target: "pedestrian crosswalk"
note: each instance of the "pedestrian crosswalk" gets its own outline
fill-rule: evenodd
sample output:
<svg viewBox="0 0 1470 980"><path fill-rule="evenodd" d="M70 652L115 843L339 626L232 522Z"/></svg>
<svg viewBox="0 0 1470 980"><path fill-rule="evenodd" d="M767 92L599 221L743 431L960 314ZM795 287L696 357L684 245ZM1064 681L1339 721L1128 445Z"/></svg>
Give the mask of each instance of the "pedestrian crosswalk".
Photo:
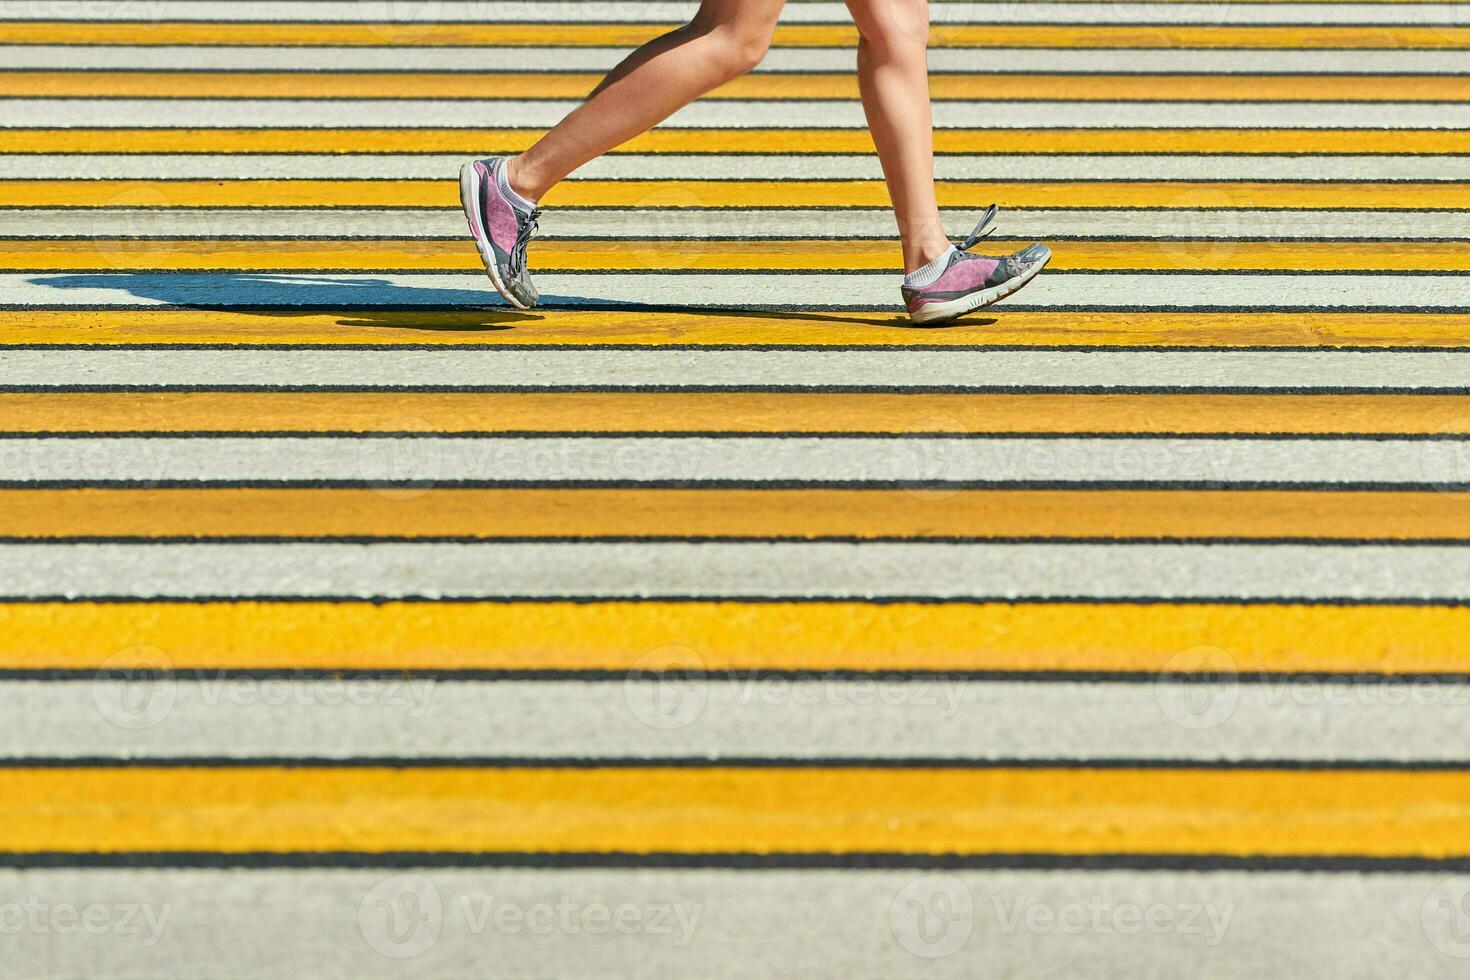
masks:
<svg viewBox="0 0 1470 980"><path fill-rule="evenodd" d="M37 0L0 11L0 760L0 976L1459 976L1470 953L1470 781L1465 722L1470 670L1470 5L1454 1L1077 3L933 0L931 65L940 202L953 232L999 201L998 252L1045 239L1052 265L1016 299L940 329L913 329L898 308L899 249L850 67L856 34L841 3L792 0L764 64L554 188L530 262L546 305L520 313L498 301L466 236L453 181L462 160L525 149L631 48L691 15L691 2Z"/></svg>

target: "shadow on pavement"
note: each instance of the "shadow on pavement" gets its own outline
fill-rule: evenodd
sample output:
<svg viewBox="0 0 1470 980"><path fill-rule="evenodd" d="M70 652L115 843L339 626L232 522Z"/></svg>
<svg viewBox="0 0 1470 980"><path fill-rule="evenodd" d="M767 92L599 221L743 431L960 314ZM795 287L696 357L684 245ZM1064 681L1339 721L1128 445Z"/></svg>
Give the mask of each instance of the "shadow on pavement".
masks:
<svg viewBox="0 0 1470 980"><path fill-rule="evenodd" d="M290 317L342 313L338 325L432 331L499 331L541 321L559 311L606 309L610 311L660 313L821 324L864 325L908 330L977 327L996 323L994 318L960 320L931 327L916 327L904 313L857 315L818 311L723 308L646 304L608 304L589 297L544 295L542 307L532 314L513 310L491 289L451 289L405 286L386 279L259 273L118 273L40 275L29 279L31 284L66 290L115 290L177 308L240 313L268 317Z"/></svg>

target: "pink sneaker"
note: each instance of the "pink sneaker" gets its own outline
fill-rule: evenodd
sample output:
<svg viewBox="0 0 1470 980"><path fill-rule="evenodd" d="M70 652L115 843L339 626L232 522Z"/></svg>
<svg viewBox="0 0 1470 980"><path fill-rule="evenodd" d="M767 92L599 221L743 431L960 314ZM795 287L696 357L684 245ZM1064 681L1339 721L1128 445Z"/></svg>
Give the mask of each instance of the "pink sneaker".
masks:
<svg viewBox="0 0 1470 980"><path fill-rule="evenodd" d="M540 209L520 207L506 195L505 161L502 157L468 162L461 168L460 179L461 201L473 236L489 277L502 296L516 308L524 310L534 307L540 298L526 270L526 248L536 232Z"/></svg>
<svg viewBox="0 0 1470 980"><path fill-rule="evenodd" d="M991 206L969 237L948 253L944 266L923 276L920 284L904 283L901 293L913 322L926 324L944 321L992 304L1022 288L1044 268L1051 256L1050 248L1037 242L1018 252L1000 257L978 255L966 251L982 238L999 209Z"/></svg>

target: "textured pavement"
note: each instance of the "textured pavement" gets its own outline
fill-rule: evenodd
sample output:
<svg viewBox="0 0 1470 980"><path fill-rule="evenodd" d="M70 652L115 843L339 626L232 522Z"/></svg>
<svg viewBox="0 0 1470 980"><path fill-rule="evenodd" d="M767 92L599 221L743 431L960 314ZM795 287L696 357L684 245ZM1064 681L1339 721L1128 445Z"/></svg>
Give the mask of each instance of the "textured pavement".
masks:
<svg viewBox="0 0 1470 980"><path fill-rule="evenodd" d="M912 329L898 312L898 249L851 73L855 35L840 3L791 0L764 64L554 189L531 260L546 306L520 314L497 300L466 237L453 182L461 160L523 149L627 51L693 11L685 2L38 0L0 5L0 819L0 977L1462 977L1470 958L1470 3L934 1L931 55L941 207L955 235L999 201L997 250L1049 240L1052 267L1014 300L939 329Z"/></svg>

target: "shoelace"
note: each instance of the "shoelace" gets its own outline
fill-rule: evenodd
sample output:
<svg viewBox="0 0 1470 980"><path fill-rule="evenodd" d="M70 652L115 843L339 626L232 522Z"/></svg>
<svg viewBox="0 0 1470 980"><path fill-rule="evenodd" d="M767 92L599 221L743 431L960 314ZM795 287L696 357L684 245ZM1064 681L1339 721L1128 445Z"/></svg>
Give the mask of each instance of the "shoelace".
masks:
<svg viewBox="0 0 1470 980"><path fill-rule="evenodd" d="M510 275L518 276L525 270L527 259L527 248L529 243L535 236L538 230L537 220L541 213L541 209L533 209L525 220L521 223L516 240L510 254L510 259L508 264Z"/></svg>
<svg viewBox="0 0 1470 980"><path fill-rule="evenodd" d="M992 233L994 229L989 228L997 216L999 208L997 204L992 204L983 215L968 237L956 247L961 251L967 251L982 239Z"/></svg>

